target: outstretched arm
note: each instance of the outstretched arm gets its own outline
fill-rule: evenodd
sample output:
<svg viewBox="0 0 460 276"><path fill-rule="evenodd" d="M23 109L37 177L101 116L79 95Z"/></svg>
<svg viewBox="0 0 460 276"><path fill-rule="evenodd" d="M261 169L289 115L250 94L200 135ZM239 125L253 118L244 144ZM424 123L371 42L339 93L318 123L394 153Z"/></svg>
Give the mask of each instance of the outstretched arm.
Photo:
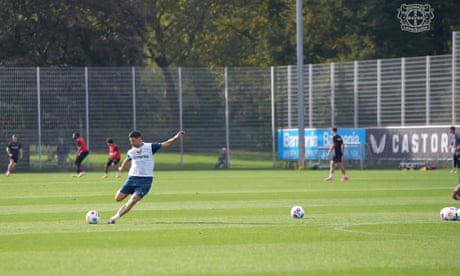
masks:
<svg viewBox="0 0 460 276"><path fill-rule="evenodd" d="M118 170L119 172L123 172L125 170L129 163L129 160L130 159L126 158L119 167Z"/></svg>
<svg viewBox="0 0 460 276"><path fill-rule="evenodd" d="M185 132L182 130L180 130L176 135L161 143L161 144L163 147L167 147L172 145L176 143L179 139L185 135Z"/></svg>

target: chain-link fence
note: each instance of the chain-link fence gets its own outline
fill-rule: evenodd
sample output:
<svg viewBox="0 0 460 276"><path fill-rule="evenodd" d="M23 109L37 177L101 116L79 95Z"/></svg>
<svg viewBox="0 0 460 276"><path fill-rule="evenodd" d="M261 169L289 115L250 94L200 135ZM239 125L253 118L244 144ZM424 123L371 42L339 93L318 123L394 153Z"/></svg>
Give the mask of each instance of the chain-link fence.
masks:
<svg viewBox="0 0 460 276"><path fill-rule="evenodd" d="M22 144L26 146L26 162L34 168L54 159L56 146L62 138L70 150L73 145L71 133L77 130L86 138L92 152L106 153L105 137L112 137L124 151L128 148L127 133L134 128L140 130L148 141L159 141L167 138L183 127L188 134L179 147L170 150L179 153L217 153L219 148L228 147L231 151L266 152L269 159L276 156L276 129L297 128L297 71L295 65L266 68L138 68L132 67L102 68L0 68L0 126L3 149L13 133L19 134ZM453 34L453 55L448 55L305 65L303 69L305 128L326 128L332 126L355 128L386 126L419 126L457 124L459 105L458 93L460 40L457 32Z"/></svg>

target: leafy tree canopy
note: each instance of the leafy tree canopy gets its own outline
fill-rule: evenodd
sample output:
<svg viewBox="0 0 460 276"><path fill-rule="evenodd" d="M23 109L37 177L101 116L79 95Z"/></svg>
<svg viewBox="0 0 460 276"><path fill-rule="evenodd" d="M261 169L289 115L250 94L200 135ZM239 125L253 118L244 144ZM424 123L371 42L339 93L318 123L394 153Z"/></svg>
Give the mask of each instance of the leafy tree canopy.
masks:
<svg viewBox="0 0 460 276"><path fill-rule="evenodd" d="M213 0L129 0L125 1L61 0L20 0L16 1L0 0L0 21L2 25L0 32L0 65L7 66L131 66L152 65L161 67L176 66L264 66L294 64L296 60L296 1L286 0L219 1ZM434 10L434 16L429 31L418 33L402 32L396 10L405 2L396 0L303 0L304 62L308 63L443 54L450 53L452 31L460 28L459 1L432 0L428 2Z"/></svg>

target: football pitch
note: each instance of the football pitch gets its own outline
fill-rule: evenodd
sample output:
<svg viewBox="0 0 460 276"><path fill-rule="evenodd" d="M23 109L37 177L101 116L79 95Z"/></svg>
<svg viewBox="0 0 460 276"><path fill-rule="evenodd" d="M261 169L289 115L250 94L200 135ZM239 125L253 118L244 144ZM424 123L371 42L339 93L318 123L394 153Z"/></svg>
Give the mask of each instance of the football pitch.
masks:
<svg viewBox="0 0 460 276"><path fill-rule="evenodd" d="M18 173L0 180L0 275L162 275L169 274L192 275L458 275L460 268L458 260L460 221L440 221L439 214L441 208L449 206L460 207L460 203L451 199L451 192L457 181L457 176L445 170L423 171L376 170L349 170L350 182L341 182L339 173L334 181L326 182L327 171L269 170L157 171L151 192L129 213L112 226L105 223L123 203L113 201L113 197L125 178L115 179L112 173L108 179L100 179L101 173L91 172L80 178L72 178L69 173ZM90 225L85 223L85 213L93 208L101 213L100 224ZM305 219L291 219L289 212L293 205L301 205L305 210Z"/></svg>

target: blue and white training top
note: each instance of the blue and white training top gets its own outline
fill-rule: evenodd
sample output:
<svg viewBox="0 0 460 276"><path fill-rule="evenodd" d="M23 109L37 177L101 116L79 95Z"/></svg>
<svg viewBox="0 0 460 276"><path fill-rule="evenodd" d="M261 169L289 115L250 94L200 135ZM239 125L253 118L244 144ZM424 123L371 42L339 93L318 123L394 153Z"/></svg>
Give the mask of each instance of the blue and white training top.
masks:
<svg viewBox="0 0 460 276"><path fill-rule="evenodd" d="M161 148L161 143L144 143L140 148L132 147L127 153L127 159L131 161L131 166L129 170L128 176L149 177L153 177L153 172L155 164L153 155Z"/></svg>

